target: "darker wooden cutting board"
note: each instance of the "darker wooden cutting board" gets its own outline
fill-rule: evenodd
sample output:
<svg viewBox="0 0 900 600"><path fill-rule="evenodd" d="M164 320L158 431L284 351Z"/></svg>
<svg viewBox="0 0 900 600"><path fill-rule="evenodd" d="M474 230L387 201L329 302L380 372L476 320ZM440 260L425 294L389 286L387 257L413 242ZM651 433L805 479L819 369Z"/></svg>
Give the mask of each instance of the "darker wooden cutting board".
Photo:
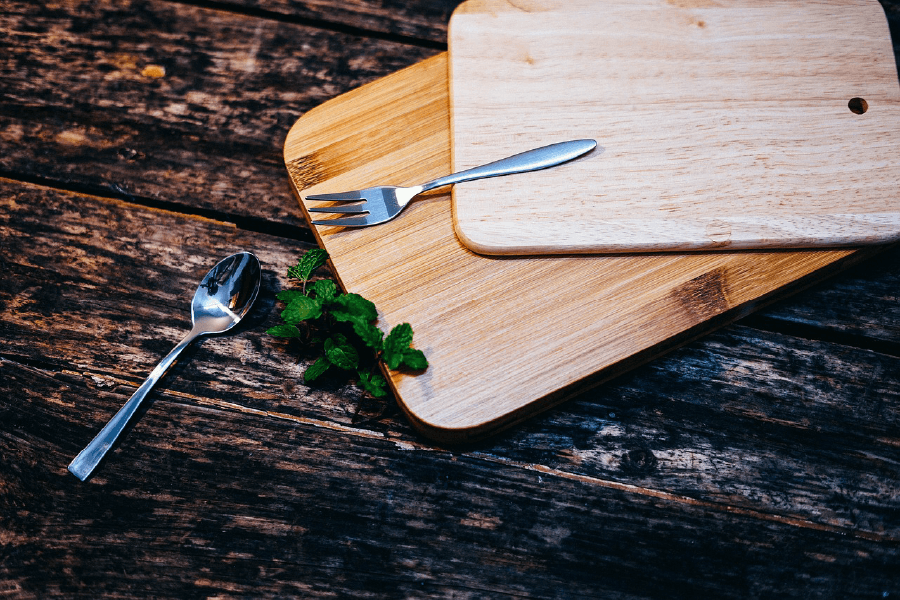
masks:
<svg viewBox="0 0 900 600"><path fill-rule="evenodd" d="M457 234L470 249L487 254L622 252L824 246L891 241L900 234L900 89L890 35L883 8L874 0L468 0L453 14L449 32L453 166L456 171L546 143L576 138L595 138L604 150L553 170L456 185L453 191Z"/></svg>
<svg viewBox="0 0 900 600"><path fill-rule="evenodd" d="M450 195L445 192L414 201L398 219L379 226L354 230L312 226L321 245L330 253L332 266L344 289L370 297L380 309L379 324L383 329L408 321L415 329L415 345L424 351L431 365L422 375L393 373L390 380L402 408L420 432L439 441L462 442L482 437L557 403L579 390L609 378L778 297L847 266L876 249L822 251L545 257L498 259L476 255L460 243L452 227ZM291 183L297 195L343 191L381 183L404 185L446 174L451 167L446 53L329 101L304 115L289 132L283 151Z"/></svg>

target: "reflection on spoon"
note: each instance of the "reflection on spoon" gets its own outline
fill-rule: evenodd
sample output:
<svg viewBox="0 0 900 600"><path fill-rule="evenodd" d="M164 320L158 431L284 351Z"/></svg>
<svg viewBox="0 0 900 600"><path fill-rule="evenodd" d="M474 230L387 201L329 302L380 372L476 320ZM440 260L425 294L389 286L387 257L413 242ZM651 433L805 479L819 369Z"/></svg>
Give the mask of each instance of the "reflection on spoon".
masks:
<svg viewBox="0 0 900 600"><path fill-rule="evenodd" d="M195 292L192 303L192 330L156 367L128 401L87 446L75 458L67 469L81 480L85 480L93 471L135 414L148 392L175 361L183 349L199 336L225 332L237 324L249 310L257 296L261 279L260 263L254 255L248 252L242 252L228 257L217 264L204 278Z"/></svg>

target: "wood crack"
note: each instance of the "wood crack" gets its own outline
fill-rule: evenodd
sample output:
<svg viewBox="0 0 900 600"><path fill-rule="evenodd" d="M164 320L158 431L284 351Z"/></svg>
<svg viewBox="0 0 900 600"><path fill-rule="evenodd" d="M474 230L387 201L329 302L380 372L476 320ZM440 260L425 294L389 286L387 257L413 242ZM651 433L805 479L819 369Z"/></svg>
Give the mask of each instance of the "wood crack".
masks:
<svg viewBox="0 0 900 600"><path fill-rule="evenodd" d="M532 464L481 455L481 459L548 475L596 486L692 506L761 520L774 522L795 527L849 536L871 541L896 543L900 542L900 538L892 536L814 522L799 517L769 513L753 509L717 503L668 492L605 479L572 473L538 464Z"/></svg>
<svg viewBox="0 0 900 600"><path fill-rule="evenodd" d="M88 196L101 201L117 201L149 210L158 210L177 216L187 218L198 218L217 224L235 228L239 230L265 234L312 244L316 243L314 236L308 226L298 218L298 225L245 216L145 197L132 195L120 187L102 188L7 171L0 170L0 179L6 180L12 183L30 184L58 192L83 196Z"/></svg>
<svg viewBox="0 0 900 600"><path fill-rule="evenodd" d="M438 50L447 50L447 43L399 33L375 30L321 18L310 18L247 6L207 0L194 1L182 0L166 0L171 3L224 12L250 17L311 27L318 29L362 37L377 39L407 45Z"/></svg>

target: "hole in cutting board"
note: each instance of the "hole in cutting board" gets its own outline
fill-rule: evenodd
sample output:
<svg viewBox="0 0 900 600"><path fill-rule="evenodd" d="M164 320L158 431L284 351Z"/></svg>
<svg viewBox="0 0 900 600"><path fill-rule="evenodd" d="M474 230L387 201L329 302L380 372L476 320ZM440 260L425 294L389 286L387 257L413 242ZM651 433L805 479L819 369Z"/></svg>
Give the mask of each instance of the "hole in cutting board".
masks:
<svg viewBox="0 0 900 600"><path fill-rule="evenodd" d="M861 114L865 113L868 109L868 103L863 98L855 97L848 102L848 107L853 113L857 114Z"/></svg>

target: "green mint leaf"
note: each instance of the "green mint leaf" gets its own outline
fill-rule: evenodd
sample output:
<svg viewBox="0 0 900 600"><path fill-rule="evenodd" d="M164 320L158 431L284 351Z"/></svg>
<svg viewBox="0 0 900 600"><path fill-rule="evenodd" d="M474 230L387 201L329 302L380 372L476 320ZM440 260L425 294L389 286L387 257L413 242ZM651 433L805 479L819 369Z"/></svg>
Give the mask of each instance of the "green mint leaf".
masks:
<svg viewBox="0 0 900 600"><path fill-rule="evenodd" d="M398 369L402 360L402 353L391 352L385 347L382 354L382 358L385 363L390 370L394 370Z"/></svg>
<svg viewBox="0 0 900 600"><path fill-rule="evenodd" d="M393 351L401 352L409 347L412 341L413 335L412 326L408 323L402 323L395 326L388 335L385 341L385 346Z"/></svg>
<svg viewBox="0 0 900 600"><path fill-rule="evenodd" d="M324 346L327 359L333 364L341 368L350 370L358 368L359 359L359 355L357 351L350 343L346 336L339 333L335 333L325 341Z"/></svg>
<svg viewBox="0 0 900 600"><path fill-rule="evenodd" d="M376 352L380 351L383 346L383 333L379 328L365 320L364 318L342 310L332 310L330 314L338 321L343 322L349 322L352 326L354 331L360 338L367 347L371 348Z"/></svg>
<svg viewBox="0 0 900 600"><path fill-rule="evenodd" d="M360 338L366 346L374 350L376 353L382 350L383 346L383 340L384 334L378 327L360 318L350 320L354 331Z"/></svg>
<svg viewBox="0 0 900 600"><path fill-rule="evenodd" d="M321 314L322 310L322 305L318 300L301 294L293 298L291 302L280 315L287 324L295 325L301 321L318 318Z"/></svg>
<svg viewBox="0 0 900 600"><path fill-rule="evenodd" d="M339 296L334 299L335 304L341 307L343 311L362 318L368 321L372 321L376 320L378 316L376 306L371 302L358 294L352 293Z"/></svg>
<svg viewBox="0 0 900 600"><path fill-rule="evenodd" d="M338 293L337 286L333 280L329 279L322 279L314 282L308 287L316 296L322 304L326 304L332 302Z"/></svg>
<svg viewBox="0 0 900 600"><path fill-rule="evenodd" d="M351 322L355 319L358 319L359 317L347 311L339 309L333 309L329 312L335 320L342 322Z"/></svg>
<svg viewBox="0 0 900 600"><path fill-rule="evenodd" d="M299 296L305 295L300 290L287 289L279 292L276 296L277 299L281 301L286 305L290 304L292 300Z"/></svg>
<svg viewBox="0 0 900 600"><path fill-rule="evenodd" d="M295 278L303 281L307 281L315 270L324 265L328 257L327 252L322 249L316 248L308 251L300 258L297 265L288 269L288 277Z"/></svg>
<svg viewBox="0 0 900 600"><path fill-rule="evenodd" d="M317 361L308 367L303 374L304 383L310 383L322 375L331 365L330 361L324 356L320 356Z"/></svg>
<svg viewBox="0 0 900 600"><path fill-rule="evenodd" d="M409 348L402 354L402 364L407 367L413 370L422 370L428 368L428 362L423 352L420 350Z"/></svg>
<svg viewBox="0 0 900 600"><path fill-rule="evenodd" d="M383 359L390 370L396 370L400 365L403 360L403 355L407 351L412 340L413 334L411 326L407 323L401 323L393 328L384 341L383 352Z"/></svg>
<svg viewBox="0 0 900 600"><path fill-rule="evenodd" d="M300 337L301 333L295 325L287 324L273 326L265 332L275 337L288 338Z"/></svg>
<svg viewBox="0 0 900 600"><path fill-rule="evenodd" d="M384 377L379 373L374 373L370 374L362 371L358 372L359 378L359 383L362 388L371 395L376 398L387 396L387 383Z"/></svg>

